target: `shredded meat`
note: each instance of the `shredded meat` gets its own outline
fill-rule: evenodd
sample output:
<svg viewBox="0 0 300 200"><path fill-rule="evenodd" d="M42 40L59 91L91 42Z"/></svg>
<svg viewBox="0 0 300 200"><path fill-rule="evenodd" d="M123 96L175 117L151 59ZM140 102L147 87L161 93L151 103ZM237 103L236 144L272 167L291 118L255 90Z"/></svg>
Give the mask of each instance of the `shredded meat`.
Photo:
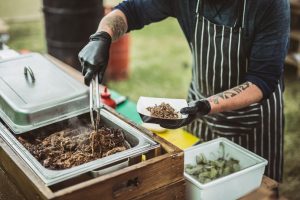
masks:
<svg viewBox="0 0 300 200"><path fill-rule="evenodd" d="M75 130L67 130L56 132L47 136L43 136L43 134L31 134L23 136L16 137L32 155L46 168L56 170L65 169L80 165L97 159L111 155L115 153L123 151L129 148L125 140L123 131L119 129L101 127L98 132L96 132L90 128L86 128L82 130L79 129Z"/></svg>
<svg viewBox="0 0 300 200"><path fill-rule="evenodd" d="M159 118L168 119L178 119L179 117L178 111L177 113L174 108L169 105L171 104L165 103L164 102L159 105L155 105L154 107L149 107L146 109L150 112L151 116Z"/></svg>

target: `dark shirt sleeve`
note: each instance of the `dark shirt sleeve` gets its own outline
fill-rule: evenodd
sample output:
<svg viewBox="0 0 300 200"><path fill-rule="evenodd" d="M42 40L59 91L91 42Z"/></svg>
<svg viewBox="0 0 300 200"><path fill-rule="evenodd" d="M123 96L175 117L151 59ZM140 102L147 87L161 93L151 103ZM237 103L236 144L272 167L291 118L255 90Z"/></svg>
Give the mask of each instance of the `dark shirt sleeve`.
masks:
<svg viewBox="0 0 300 200"><path fill-rule="evenodd" d="M250 46L249 64L248 71L245 78L246 81L249 81L258 86L261 90L263 94L264 99L268 98L272 93L275 89L281 77L283 72L284 60L287 52L289 35L290 13L289 3L288 0L272 0L269 6L263 10L260 11L264 13L259 18L258 23L255 23L255 31L254 35L253 42Z"/></svg>
<svg viewBox="0 0 300 200"><path fill-rule="evenodd" d="M125 15L127 19L128 27L128 32L132 30L140 29L147 25L151 23L160 21L166 18L171 16L175 16L175 4L176 0L125 0L115 7L115 9L118 9L122 11Z"/></svg>

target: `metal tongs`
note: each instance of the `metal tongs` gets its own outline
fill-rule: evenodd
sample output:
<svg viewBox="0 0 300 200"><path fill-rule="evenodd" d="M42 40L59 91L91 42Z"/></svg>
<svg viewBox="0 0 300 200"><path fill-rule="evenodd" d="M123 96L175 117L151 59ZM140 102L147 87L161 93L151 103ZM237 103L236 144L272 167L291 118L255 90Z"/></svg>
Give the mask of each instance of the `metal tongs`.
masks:
<svg viewBox="0 0 300 200"><path fill-rule="evenodd" d="M92 79L90 83L90 112L91 122L93 127L96 132L98 132L98 130L100 123L100 108L101 110L100 101L99 84L98 79L98 75L96 75L95 78ZM94 117L94 110L96 113L96 120Z"/></svg>

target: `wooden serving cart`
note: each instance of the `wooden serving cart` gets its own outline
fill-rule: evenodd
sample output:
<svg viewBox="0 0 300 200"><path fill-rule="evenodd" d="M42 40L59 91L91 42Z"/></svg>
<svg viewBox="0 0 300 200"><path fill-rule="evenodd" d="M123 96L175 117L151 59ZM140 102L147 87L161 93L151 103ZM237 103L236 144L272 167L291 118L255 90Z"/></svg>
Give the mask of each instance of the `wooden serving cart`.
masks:
<svg viewBox="0 0 300 200"><path fill-rule="evenodd" d="M59 184L47 187L42 181L5 141L0 136L0 199L8 200L30 200L41 199L64 200L72 199L73 200L86 200L101 199L105 200L116 199L141 199L146 200L150 199L169 200L184 199L185 191L185 183L183 174L184 166L184 155L183 151L166 140L136 124L115 113L118 116L146 134L160 144L160 147L151 151L145 155L146 159L134 159L129 162L129 166L111 173L94 178L86 175L82 175L63 184ZM264 176L261 188L242 198L243 200L258 199L273 199L274 195L273 189L278 187L278 183ZM46 55L46 57L59 66L68 73L83 83L83 78L79 72L58 60Z"/></svg>
<svg viewBox="0 0 300 200"><path fill-rule="evenodd" d="M81 199L106 199L104 200L114 199L184 199L184 184L183 170L184 166L183 155L183 151L162 138L126 119L111 109L110 112L147 135L161 145L145 154L142 160L140 156L129 160L129 166L119 170L98 177L94 177L87 173L61 183L50 186L46 186L43 181L38 177L26 163L5 140L0 137L0 199L6 199L13 200L26 199L30 200L39 199ZM61 67L78 80L82 81L82 76L74 69L58 61L51 57L47 57Z"/></svg>
<svg viewBox="0 0 300 200"><path fill-rule="evenodd" d="M131 162L130 166L108 174L95 178L85 175L80 176L74 180L66 183L47 187L22 159L18 157L11 147L0 138L0 187L3 198L13 200L26 199L30 200L39 199L55 199L59 200L68 199L76 199L80 200L85 199L106 199L104 200L114 199L184 199L184 190L183 165L183 152L178 148L167 141L152 134L146 130L141 130L149 135L162 146L146 154L146 160L136 160ZM144 128L137 127L139 130Z"/></svg>

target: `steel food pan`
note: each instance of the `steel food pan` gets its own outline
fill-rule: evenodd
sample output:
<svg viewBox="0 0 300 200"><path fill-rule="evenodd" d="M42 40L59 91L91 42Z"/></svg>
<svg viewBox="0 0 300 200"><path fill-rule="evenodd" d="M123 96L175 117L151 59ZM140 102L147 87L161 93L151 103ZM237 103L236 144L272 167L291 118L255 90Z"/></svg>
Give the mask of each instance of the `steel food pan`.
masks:
<svg viewBox="0 0 300 200"><path fill-rule="evenodd" d="M123 160L140 155L158 147L159 145L154 141L139 130L105 109L101 109L101 121L104 125L108 127L119 128L123 130L125 134L125 139L130 143L131 147L130 149L96 160L68 169L60 170L50 170L41 165L38 160L33 157L30 153L15 137L3 124L1 124L0 131L2 137L16 152L32 169L42 180L45 184L49 186L69 179L75 177L79 175L99 168L104 167Z"/></svg>

